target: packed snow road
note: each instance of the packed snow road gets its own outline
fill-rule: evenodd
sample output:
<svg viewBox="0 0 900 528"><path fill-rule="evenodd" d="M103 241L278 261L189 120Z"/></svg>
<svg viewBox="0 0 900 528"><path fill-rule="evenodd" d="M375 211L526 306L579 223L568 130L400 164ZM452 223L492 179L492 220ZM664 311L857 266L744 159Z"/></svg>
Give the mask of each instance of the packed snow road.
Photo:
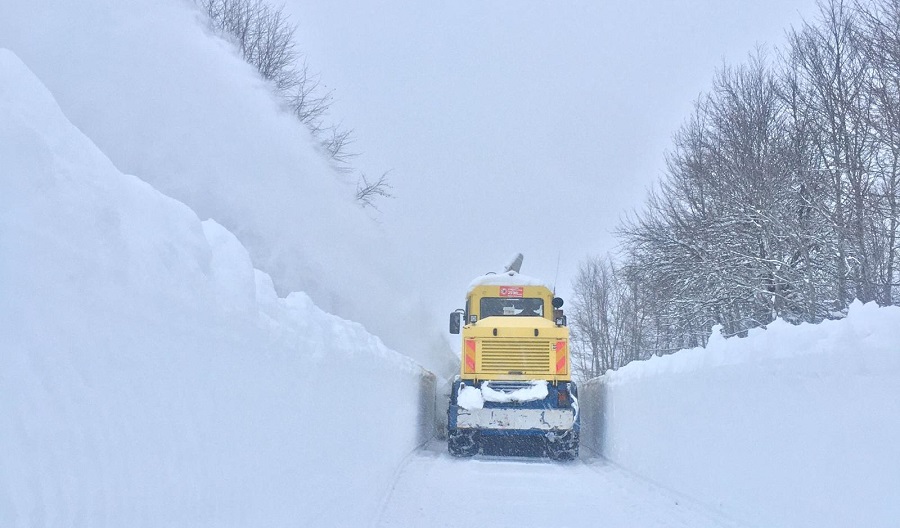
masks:
<svg viewBox="0 0 900 528"><path fill-rule="evenodd" d="M381 527L443 527L480 526L525 528L544 526L567 527L642 528L669 527L702 528L738 528L738 524L704 508L679 495L658 487L599 459L560 463L538 458L475 457L471 459L457 459L450 456L445 443L434 441L410 457L400 471L374 526Z"/></svg>

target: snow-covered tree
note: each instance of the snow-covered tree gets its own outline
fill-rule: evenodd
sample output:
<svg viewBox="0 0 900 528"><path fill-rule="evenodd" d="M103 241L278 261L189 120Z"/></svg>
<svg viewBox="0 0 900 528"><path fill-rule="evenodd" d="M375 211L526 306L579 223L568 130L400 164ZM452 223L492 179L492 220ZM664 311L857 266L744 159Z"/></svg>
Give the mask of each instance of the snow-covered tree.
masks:
<svg viewBox="0 0 900 528"><path fill-rule="evenodd" d="M880 0L869 3L832 0L820 2L818 19L790 32L786 48L777 54L774 65L760 49L743 65L721 67L709 91L696 100L693 114L675 135L663 178L650 193L642 210L627 216L617 230L623 250L621 263L587 258L575 283L576 296L574 338L585 375L600 373L636 358L704 344L713 325L721 325L725 336L745 335L748 329L766 325L778 317L797 324L842 316L853 299L890 304L897 302L900 213L900 0ZM631 315L638 327L623 331L623 320Z"/></svg>

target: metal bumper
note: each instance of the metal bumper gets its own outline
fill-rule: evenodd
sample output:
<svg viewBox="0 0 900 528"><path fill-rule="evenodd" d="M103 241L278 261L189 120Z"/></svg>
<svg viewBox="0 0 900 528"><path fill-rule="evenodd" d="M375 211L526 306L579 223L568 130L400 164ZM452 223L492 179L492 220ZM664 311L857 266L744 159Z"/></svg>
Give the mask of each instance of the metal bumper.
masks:
<svg viewBox="0 0 900 528"><path fill-rule="evenodd" d="M457 417L457 427L469 429L522 430L564 430L573 429L575 422L575 412L571 409L509 409L487 408L469 410L459 407Z"/></svg>

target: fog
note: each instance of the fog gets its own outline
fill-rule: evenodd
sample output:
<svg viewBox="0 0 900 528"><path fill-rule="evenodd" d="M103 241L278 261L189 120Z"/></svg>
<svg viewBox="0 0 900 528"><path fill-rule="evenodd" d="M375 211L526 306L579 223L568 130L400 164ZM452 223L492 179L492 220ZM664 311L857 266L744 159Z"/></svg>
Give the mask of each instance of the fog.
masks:
<svg viewBox="0 0 900 528"><path fill-rule="evenodd" d="M612 230L625 212L640 207L647 190L660 175L671 136L690 114L693 102L710 84L717 66L742 61L757 47L783 44L785 29L815 15L815 0L603 2L460 1L440 4L411 2L376 3L359 0L320 2L288 0L287 6L298 26L297 37L312 69L335 95L331 118L356 132L357 166L373 175L388 169L396 198L381 204L383 229L409 245L408 261L417 272L417 280L447 312L459 305L470 278L502 265L511 253L524 252L523 272L556 283L560 294L568 298L579 263L585 256L616 251Z"/></svg>
<svg viewBox="0 0 900 528"><path fill-rule="evenodd" d="M327 165L305 129L280 109L270 88L237 55L233 46L209 32L193 3L97 0L75 16L49 0L23 3L1 1L0 43L21 57L53 93L68 118L109 156L120 170L135 175L233 231L252 254L254 265L270 273L280 294L302 289L323 309L361 323L394 348L443 373L453 370L445 315L459 306L470 279L501 266L517 251L526 254L522 272L557 285L558 293L567 299L579 262L588 255L616 251L612 230L623 213L636 208L662 169L669 140L723 61L739 62L758 44L781 43L785 28L814 13L814 1L742 3L698 2L693 3L544 5L513 2L456 2L448 4L289 1L285 6L298 26L297 44L324 87L335 92L329 119L355 131L355 166L373 178L388 170L394 198L378 201L379 211L364 211L352 203L354 181Z"/></svg>

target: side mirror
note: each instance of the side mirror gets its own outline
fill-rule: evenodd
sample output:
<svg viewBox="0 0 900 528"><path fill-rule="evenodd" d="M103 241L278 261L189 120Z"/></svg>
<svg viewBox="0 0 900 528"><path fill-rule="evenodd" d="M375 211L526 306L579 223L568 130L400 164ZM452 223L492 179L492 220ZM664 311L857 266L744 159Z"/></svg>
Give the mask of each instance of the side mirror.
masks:
<svg viewBox="0 0 900 528"><path fill-rule="evenodd" d="M462 313L461 311L455 311L450 314L449 331L452 334L458 334L460 333Z"/></svg>
<svg viewBox="0 0 900 528"><path fill-rule="evenodd" d="M562 309L556 308L558 309L554 309L553 314L554 321L557 326L567 326L567 319L564 314Z"/></svg>
<svg viewBox="0 0 900 528"><path fill-rule="evenodd" d="M563 299L559 297L554 297L552 301L552 306L556 309L558 309L562 307L564 303Z"/></svg>

